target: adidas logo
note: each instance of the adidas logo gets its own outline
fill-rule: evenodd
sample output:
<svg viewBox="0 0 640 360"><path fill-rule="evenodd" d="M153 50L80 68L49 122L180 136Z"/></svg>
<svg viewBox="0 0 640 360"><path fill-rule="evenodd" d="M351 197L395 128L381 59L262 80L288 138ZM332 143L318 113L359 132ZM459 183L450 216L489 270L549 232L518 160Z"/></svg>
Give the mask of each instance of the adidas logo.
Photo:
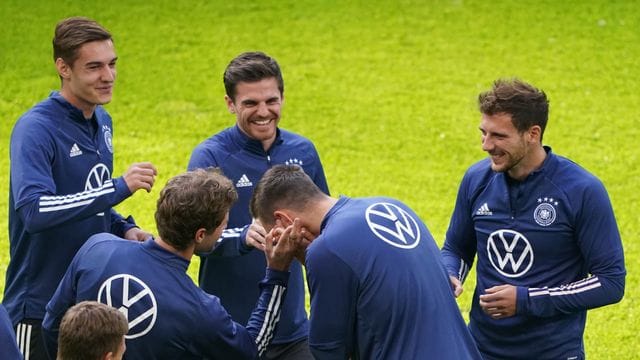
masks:
<svg viewBox="0 0 640 360"><path fill-rule="evenodd" d="M83 153L79 148L77 144L78 143L74 143L70 151L69 156L72 157L78 156L83 154Z"/></svg>
<svg viewBox="0 0 640 360"><path fill-rule="evenodd" d="M236 186L237 188L244 187L248 187L253 186L252 182L250 181L246 175L247 174L243 174L241 178L237 181Z"/></svg>
<svg viewBox="0 0 640 360"><path fill-rule="evenodd" d="M476 215L486 216L489 215L493 215L493 213L489 208L487 203L485 203L476 211Z"/></svg>

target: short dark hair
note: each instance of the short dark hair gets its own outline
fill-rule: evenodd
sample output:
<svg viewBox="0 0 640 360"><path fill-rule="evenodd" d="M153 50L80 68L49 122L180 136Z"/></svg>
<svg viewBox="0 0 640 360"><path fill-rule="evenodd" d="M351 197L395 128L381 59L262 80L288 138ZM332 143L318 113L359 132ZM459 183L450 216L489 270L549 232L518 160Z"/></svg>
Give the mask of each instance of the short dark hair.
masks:
<svg viewBox="0 0 640 360"><path fill-rule="evenodd" d="M111 34L103 27L94 20L84 17L71 17L61 21L56 25L53 41L53 55L54 63L58 58L62 58L67 65L72 66L78 55L78 50L83 44L94 41L113 40Z"/></svg>
<svg viewBox="0 0 640 360"><path fill-rule="evenodd" d="M235 102L236 90L238 82L255 82L269 78L275 78L278 84L278 88L282 97L284 90L284 83L280 68L276 60L261 52L244 52L233 59L228 65L224 73L223 78L226 94Z"/></svg>
<svg viewBox="0 0 640 360"><path fill-rule="evenodd" d="M117 352L122 341L128 330L128 323L125 315L113 307L94 301L83 301L69 308L61 320L58 338L58 351L57 358L63 360L96 360L100 359L109 352Z"/></svg>
<svg viewBox="0 0 640 360"><path fill-rule="evenodd" d="M273 214L275 210L286 208L301 211L313 200L317 199L325 195L299 165L284 165L280 164L274 166L266 171L254 190L250 204L250 210L253 217L259 220L265 225L272 225L275 221Z"/></svg>
<svg viewBox="0 0 640 360"><path fill-rule="evenodd" d="M491 90L479 94L478 98L479 108L482 114L493 115L501 113L506 113L511 115L514 127L521 133L536 125L540 126L541 130L541 140L548 120L549 102L545 93L541 90L517 78L511 79L499 79L495 81Z"/></svg>
<svg viewBox="0 0 640 360"><path fill-rule="evenodd" d="M186 172L170 179L161 192L157 204L157 209L155 213L155 218L158 232L162 240L179 250L184 250L193 242L197 230L202 228L206 229L208 234L214 231L224 220L232 204L237 200L238 196L232 182L217 169L210 168Z"/></svg>

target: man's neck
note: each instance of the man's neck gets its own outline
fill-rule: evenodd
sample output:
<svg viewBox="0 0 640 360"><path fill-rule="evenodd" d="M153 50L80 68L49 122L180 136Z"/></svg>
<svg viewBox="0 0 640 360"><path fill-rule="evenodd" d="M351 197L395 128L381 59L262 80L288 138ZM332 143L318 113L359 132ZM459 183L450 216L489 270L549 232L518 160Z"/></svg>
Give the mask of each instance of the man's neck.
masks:
<svg viewBox="0 0 640 360"><path fill-rule="evenodd" d="M158 245L164 249L177 255L189 261L190 261L193 256L194 252L194 246L191 246L184 250L179 250L174 247L160 238L161 237L156 237L155 240Z"/></svg>
<svg viewBox="0 0 640 360"><path fill-rule="evenodd" d="M534 148L526 157L522 159L521 163L517 166L511 169L507 172L509 176L513 179L518 181L522 181L527 178L527 176L541 167L544 162L546 158L547 154L543 146L539 145Z"/></svg>
<svg viewBox="0 0 640 360"><path fill-rule="evenodd" d="M313 204L311 209L309 209L309 220L311 228L309 230L314 234L312 235L319 236L322 222L328 213L331 209L338 201L338 199L325 195L323 195L322 199Z"/></svg>
<svg viewBox="0 0 640 360"><path fill-rule="evenodd" d="M95 110L97 106L96 104L87 104L81 100L71 92L63 87L60 91L61 96L66 100L72 105L80 110L83 114L84 118L88 120L92 118Z"/></svg>

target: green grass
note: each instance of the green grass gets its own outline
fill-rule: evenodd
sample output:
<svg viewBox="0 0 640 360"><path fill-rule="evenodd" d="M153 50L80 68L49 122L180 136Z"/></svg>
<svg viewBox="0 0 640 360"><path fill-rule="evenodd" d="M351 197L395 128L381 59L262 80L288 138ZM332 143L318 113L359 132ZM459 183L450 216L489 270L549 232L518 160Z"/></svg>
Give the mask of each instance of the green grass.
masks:
<svg viewBox="0 0 640 360"><path fill-rule="evenodd" d="M59 87L51 56L51 39L55 22L66 16L83 15L95 18L113 32L119 57L119 74L114 99L107 107L115 120L116 174L121 174L132 161L152 161L160 171L156 186L150 194L140 192L117 207L120 212L134 215L141 226L153 230L153 211L158 192L168 178L184 170L193 147L208 136L235 122L224 106L221 73L230 59L242 51L260 49L277 58L284 72L286 102L281 126L312 138L321 154L332 193L353 196L386 195L404 200L422 216L441 245L461 177L468 165L483 157L480 145L475 97L498 77L518 76L544 89L551 99L551 112L545 140L556 152L573 159L601 178L607 187L616 212L625 248L628 272L626 297L620 304L590 311L585 338L587 354L592 359L632 359L640 352L638 310L638 215L638 138L640 54L640 7L637 1L583 1L578 3L554 1L330 1L163 1L159 2L119 1L96 3L3 0L0 6L0 118L0 194L7 194L9 179L8 143L13 123L24 111ZM8 234L0 231L0 272L4 272L8 259ZM7 229L7 195L0 196L0 227ZM459 304L466 317L473 287L470 281ZM196 275L196 259L189 273Z"/></svg>

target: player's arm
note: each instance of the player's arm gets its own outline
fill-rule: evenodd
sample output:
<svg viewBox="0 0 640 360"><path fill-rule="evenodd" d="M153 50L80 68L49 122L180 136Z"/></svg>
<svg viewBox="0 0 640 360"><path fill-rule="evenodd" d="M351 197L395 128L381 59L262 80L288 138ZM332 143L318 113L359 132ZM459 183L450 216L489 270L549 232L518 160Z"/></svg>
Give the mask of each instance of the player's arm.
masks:
<svg viewBox="0 0 640 360"><path fill-rule="evenodd" d="M355 325L357 290L358 284L357 279L350 267L337 256L326 249L321 241L316 241L307 253L306 264L307 276L311 297L309 345L314 356L319 359L348 359L355 350Z"/></svg>
<svg viewBox="0 0 640 360"><path fill-rule="evenodd" d="M214 323L223 324L218 340L218 346L209 347L213 353L209 354L212 358L248 358L253 359L262 354L270 343L279 320L286 291L289 275L288 270L301 239L293 239L289 236L290 230L284 233L282 238L275 242L272 234L267 235L265 242L265 255L267 263L265 278L259 283L260 293L258 300L245 328L232 321L228 314L222 320ZM211 309L223 309L216 297L217 305ZM248 339L252 339L249 345Z"/></svg>
<svg viewBox="0 0 640 360"><path fill-rule="evenodd" d="M623 250L619 232L611 204L605 189L601 182L585 190L576 219L576 239L591 276L572 283L557 287L529 288L518 288L517 299L518 314L522 313L537 316L545 317L585 310L619 302L624 295L626 270L625 270Z"/></svg>
<svg viewBox="0 0 640 360"><path fill-rule="evenodd" d="M279 319L289 275L288 271L279 271L271 269L267 269L265 277L260 283L260 295L255 308L246 327L236 323L224 309L217 298L210 296L208 307L211 315L208 320L209 328L200 332L203 336L201 348L205 350L207 358L242 359L256 359L266 349L273 337L274 331ZM215 339L210 338L212 333L216 334Z"/></svg>
<svg viewBox="0 0 640 360"><path fill-rule="evenodd" d="M441 251L443 262L451 279L452 286L456 297L462 292L462 284L466 279L474 260L477 246L477 241L473 222L471 216L471 211L469 201L468 184L466 175L459 188L455 206L446 235L445 241Z"/></svg>
<svg viewBox="0 0 640 360"><path fill-rule="evenodd" d="M233 257L245 255L254 249L254 248L263 251L266 232L262 226L255 219L253 222L242 227L228 228L223 231L213 250L207 253L198 253L199 256L214 256Z"/></svg>
<svg viewBox="0 0 640 360"><path fill-rule="evenodd" d="M108 180L98 188L70 194L62 194L58 192L53 177L51 166L54 155L54 148L53 141L42 136L38 137L33 133L27 133L22 136L13 136L11 144L11 171L12 195L15 207L28 232L38 232L73 221L89 217L101 212L105 212L131 195L131 191L122 177Z"/></svg>

